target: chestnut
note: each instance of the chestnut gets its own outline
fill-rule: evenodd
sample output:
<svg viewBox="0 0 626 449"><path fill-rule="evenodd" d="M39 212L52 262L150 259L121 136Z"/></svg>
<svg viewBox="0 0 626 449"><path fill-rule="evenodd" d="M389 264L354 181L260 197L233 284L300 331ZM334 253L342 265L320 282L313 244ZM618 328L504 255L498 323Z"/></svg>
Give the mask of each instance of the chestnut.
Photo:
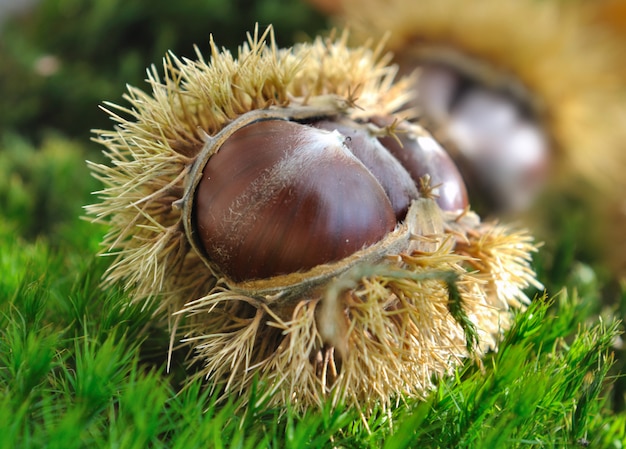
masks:
<svg viewBox="0 0 626 449"><path fill-rule="evenodd" d="M408 128L405 124L404 129L401 125L395 136L384 136L379 138L381 142L409 173L414 182L419 184L425 176L429 177L431 192L440 208L446 211L461 211L468 207L468 195L465 183L456 165L450 156L440 144L428 133L418 127ZM381 121L380 117L377 121Z"/></svg>
<svg viewBox="0 0 626 449"><path fill-rule="evenodd" d="M301 123L280 119L260 120L237 129L213 152L203 169L195 194L193 217L199 240L209 262L221 273L238 282L309 270L318 265L338 261L378 242L404 220L411 202L421 197L417 185L428 176L432 186L426 194L432 195L443 210L461 211L467 207L467 195L463 181L448 154L424 131L404 123L401 137L377 136L376 125L391 122L381 117L365 124L345 118L330 118Z"/></svg>
<svg viewBox="0 0 626 449"><path fill-rule="evenodd" d="M196 217L201 240L209 258L234 280L262 278L309 269L317 265L339 260L381 239L396 226L396 218L390 200L379 182L357 157L347 149L343 135L284 120L269 120L254 123L241 128L228 138L206 165L196 193ZM414 199L418 191L413 186ZM409 197L405 202L408 209Z"/></svg>
<svg viewBox="0 0 626 449"><path fill-rule="evenodd" d="M170 355L179 345L188 348L189 360L210 388L223 391L222 399L240 393L244 407L248 392L258 384L259 400L271 408L289 405L298 412L327 403L345 403L366 413L388 408L401 396L421 397L463 360L496 348L503 331L511 325L511 309L522 309L529 300L523 289L529 285L539 286L528 263L535 248L528 233L495 223L483 223L467 204L464 184L452 162L426 130L403 120L414 79L395 80L396 71L379 52L368 47L347 48L347 35L279 50L269 29L261 36L256 31L234 56L211 43L211 59L186 60L167 55L164 75L149 71L150 94L131 86L126 97L131 107L106 105L117 125L111 130L95 131L111 164L90 164L95 175L104 183L99 202L86 207L94 220L108 223L103 252L116 258L105 274L104 283L124 283L132 308L155 304L155 322L168 324L171 335Z"/></svg>

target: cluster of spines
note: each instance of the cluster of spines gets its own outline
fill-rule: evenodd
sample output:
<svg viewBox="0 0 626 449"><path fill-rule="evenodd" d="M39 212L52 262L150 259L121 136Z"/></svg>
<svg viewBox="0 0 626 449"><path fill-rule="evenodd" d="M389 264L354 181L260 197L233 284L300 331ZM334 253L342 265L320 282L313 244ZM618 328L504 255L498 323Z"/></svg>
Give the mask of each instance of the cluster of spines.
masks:
<svg viewBox="0 0 626 449"><path fill-rule="evenodd" d="M178 314L186 316L186 341L194 343L199 376L206 378L213 388L225 388L225 394L247 391L256 380L266 386L270 404L279 405L287 402L302 410L330 399L333 404L344 403L364 410L377 404L388 407L393 399L404 395L419 396L431 389L436 378L447 374L464 359L478 356L495 349L502 334L510 325L511 309L523 309L530 299L522 291L530 286L541 288L529 266L531 253L536 249L528 233L493 224L484 224L477 228L464 225L464 230L431 237L439 242L434 252L416 252L394 256L375 266L357 266L333 281L321 291L316 291L289 305L270 304L231 290L226 286L218 286L205 297L189 302ZM337 333L331 345L325 331L329 326ZM327 321L323 312L330 302L332 312Z"/></svg>

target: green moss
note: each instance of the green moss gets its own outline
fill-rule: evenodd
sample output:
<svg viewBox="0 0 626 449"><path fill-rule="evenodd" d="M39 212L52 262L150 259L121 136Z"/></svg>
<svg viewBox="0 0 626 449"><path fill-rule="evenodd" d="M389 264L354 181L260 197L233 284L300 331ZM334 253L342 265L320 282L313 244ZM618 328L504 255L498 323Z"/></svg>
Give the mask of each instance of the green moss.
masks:
<svg viewBox="0 0 626 449"><path fill-rule="evenodd" d="M46 238L53 247L68 245L82 246L88 243L96 228L87 223L81 224L79 218L82 214L82 206L90 201L90 192L98 188L98 183L90 177L85 164L86 155L85 148L76 141L53 134L46 137L39 148L34 147L24 139L14 134L6 134L0 142L0 214L7 218L3 226L12 228L18 235L30 240L40 237Z"/></svg>
<svg viewBox="0 0 626 449"><path fill-rule="evenodd" d="M236 397L227 403L216 403L215 398L197 381L182 389L178 380L185 377L185 368L179 365L175 375L165 371L168 334L153 323L152 311L126 305L126 295L117 289L102 289L97 285L106 263L81 263L52 250L43 242L16 241L8 232L0 236L3 250L3 266L14 274L0 279L0 428L3 447L172 447L176 448L213 447L388 447L573 447L588 441L592 447L620 448L623 443L626 413L614 411L610 400L612 349L618 330L618 323L590 320L593 312L585 304L588 298L563 292L552 301L539 297L526 313L520 314L498 352L487 356L482 367L470 364L446 380L424 402L406 398L390 415L374 414L365 425L356 410L337 409L311 410L302 418L287 410L266 410L261 406L244 411L238 410Z"/></svg>

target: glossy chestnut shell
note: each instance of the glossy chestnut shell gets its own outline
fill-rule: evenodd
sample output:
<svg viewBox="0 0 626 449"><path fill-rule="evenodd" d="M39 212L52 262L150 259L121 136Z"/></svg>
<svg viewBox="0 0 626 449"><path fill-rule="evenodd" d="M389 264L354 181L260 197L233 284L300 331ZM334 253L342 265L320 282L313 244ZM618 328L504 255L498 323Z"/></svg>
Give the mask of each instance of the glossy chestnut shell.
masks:
<svg viewBox="0 0 626 449"><path fill-rule="evenodd" d="M395 227L396 221L389 199L376 179L344 145L344 137L338 133L322 131L293 122L274 120L253 123L235 132L209 161L197 191L197 208L199 232L208 256L235 280L266 277L311 268L316 265L338 260L380 239Z"/></svg>
<svg viewBox="0 0 626 449"><path fill-rule="evenodd" d="M419 177L428 174L437 182L445 185L444 194L439 200L445 210L463 209L467 204L465 188L455 166L444 152L433 159L412 139L404 136L401 145L391 137L378 137L369 128L373 125L345 119L329 118L303 123L281 119L257 120L236 130L217 148L206 164L195 192L194 211L198 238L207 257L223 274L236 282L259 279L308 270L318 265L336 262L381 240L403 220L412 201L420 197L418 186Z"/></svg>

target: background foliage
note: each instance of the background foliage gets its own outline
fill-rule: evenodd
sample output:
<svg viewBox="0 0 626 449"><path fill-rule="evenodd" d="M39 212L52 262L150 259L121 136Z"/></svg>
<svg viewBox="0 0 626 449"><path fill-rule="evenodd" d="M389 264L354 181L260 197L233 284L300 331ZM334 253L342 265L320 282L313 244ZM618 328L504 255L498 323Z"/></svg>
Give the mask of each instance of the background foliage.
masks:
<svg viewBox="0 0 626 449"><path fill-rule="evenodd" d="M258 20L261 26L274 22L280 45L287 45L326 26L325 20L300 1L142 0L42 0L37 7L3 24L0 34L0 185L0 448L60 448L331 447L624 447L626 427L624 400L624 355L621 346L619 317L626 311L626 288L609 276L600 263L589 258L583 239L589 225L576 202L561 203L554 225L563 231L538 257L535 264L548 292L539 292L530 310L520 315L498 353L485 358L483 365L469 364L443 383L425 402L401 401L391 415L377 414L365 423L353 409L311 411L304 417L281 410L250 409L246 413L237 410L237 399L222 405L197 382L181 390L181 381L189 375L183 354L176 354L172 373L164 369L169 334L150 320L151 310L125 306L125 293L115 288L101 289L98 282L108 262L95 256L104 229L82 220L82 207L99 186L88 174L84 159L100 160L99 150L89 140L89 129L111 126L98 106L103 100L120 101L126 83L142 86L146 66L159 63L166 50L193 57L193 43L206 50L210 32L219 44L234 49Z"/></svg>

